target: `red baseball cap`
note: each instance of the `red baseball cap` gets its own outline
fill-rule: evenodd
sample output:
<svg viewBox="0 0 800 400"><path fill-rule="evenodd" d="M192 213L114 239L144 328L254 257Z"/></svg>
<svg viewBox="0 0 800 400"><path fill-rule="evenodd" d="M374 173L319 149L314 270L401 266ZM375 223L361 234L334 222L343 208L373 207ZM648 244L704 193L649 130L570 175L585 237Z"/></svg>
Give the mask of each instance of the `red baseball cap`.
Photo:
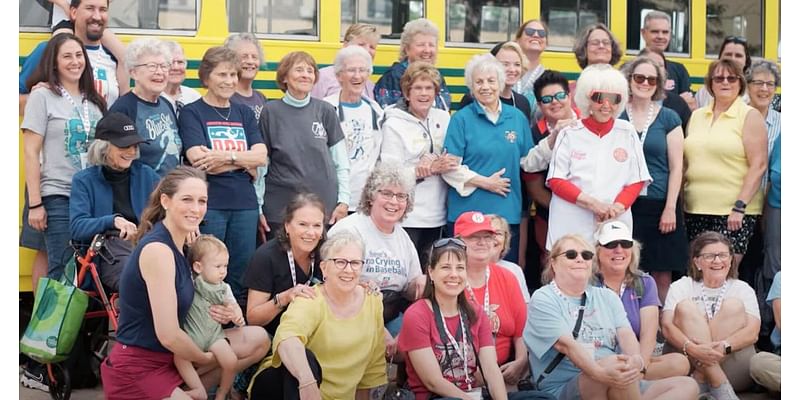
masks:
<svg viewBox="0 0 800 400"><path fill-rule="evenodd" d="M485 231L495 234L497 232L492 225L490 219L480 212L476 211L469 211L461 214L456 220L454 228L454 235L462 237L468 237L478 232Z"/></svg>

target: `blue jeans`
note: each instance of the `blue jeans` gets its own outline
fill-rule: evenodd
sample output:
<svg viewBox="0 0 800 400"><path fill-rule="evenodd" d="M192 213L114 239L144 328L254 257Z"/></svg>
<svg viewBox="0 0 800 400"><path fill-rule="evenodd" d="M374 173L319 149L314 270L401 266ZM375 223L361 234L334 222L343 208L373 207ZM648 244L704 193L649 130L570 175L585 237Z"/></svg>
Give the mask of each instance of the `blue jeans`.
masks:
<svg viewBox="0 0 800 400"><path fill-rule="evenodd" d="M244 303L247 294L242 282L245 270L256 247L257 226L259 213L258 209L244 210L220 210L208 209L205 216L205 224L200 227L202 233L213 235L225 243L229 255L228 272L225 281L230 285L234 295L240 303Z"/></svg>
<svg viewBox="0 0 800 400"><path fill-rule="evenodd" d="M52 279L60 279L64 272L65 266L73 256L74 252L70 245L70 241L71 237L69 225L69 197L60 195L50 195L42 198L42 202L44 206L47 216L46 217L47 228L44 232L45 247L47 251L48 261L48 277Z"/></svg>

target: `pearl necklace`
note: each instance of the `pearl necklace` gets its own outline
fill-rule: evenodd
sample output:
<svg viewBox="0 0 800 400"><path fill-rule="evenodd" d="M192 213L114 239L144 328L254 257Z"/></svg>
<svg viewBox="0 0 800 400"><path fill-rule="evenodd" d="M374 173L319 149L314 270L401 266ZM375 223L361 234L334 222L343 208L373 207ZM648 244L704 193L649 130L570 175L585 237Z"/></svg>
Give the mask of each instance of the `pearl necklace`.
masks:
<svg viewBox="0 0 800 400"><path fill-rule="evenodd" d="M649 104L647 118L644 125L642 132L639 136L642 143L644 143L650 126L653 121L655 108L655 103L651 101ZM635 124L631 104L630 106L630 102L626 107L627 114L630 122L634 125L635 130Z"/></svg>

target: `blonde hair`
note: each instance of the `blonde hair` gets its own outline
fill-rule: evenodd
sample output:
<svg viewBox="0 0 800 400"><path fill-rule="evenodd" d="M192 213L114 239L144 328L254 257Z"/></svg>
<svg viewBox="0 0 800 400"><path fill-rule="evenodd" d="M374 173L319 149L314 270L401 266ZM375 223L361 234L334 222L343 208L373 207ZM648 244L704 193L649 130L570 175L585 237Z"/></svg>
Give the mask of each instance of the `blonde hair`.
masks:
<svg viewBox="0 0 800 400"><path fill-rule="evenodd" d="M553 266L555 259L565 251L566 243L570 241L575 242L587 250L592 249L592 247L586 239L582 235L576 234L569 234L561 237L553 244L550 251L546 268L541 274L541 280L543 284L549 284L554 278L554 271ZM596 271L593 263L592 270L592 274Z"/></svg>
<svg viewBox="0 0 800 400"><path fill-rule="evenodd" d="M210 234L201 234L194 242L189 250L188 259L189 263L193 266L195 262L199 262L206 256L210 254L217 254L222 253L229 254L226 245L221 240Z"/></svg>
<svg viewBox="0 0 800 400"><path fill-rule="evenodd" d="M509 50L515 52L519 57L521 62L522 70L523 74L528 71L528 61L527 57L522 50L518 43L513 41L508 41L503 43L497 51L498 54L500 50ZM494 53L495 57L498 55Z"/></svg>
<svg viewBox="0 0 800 400"><path fill-rule="evenodd" d="M350 25L344 35L343 42L350 42L359 37L363 37L376 40L376 42L380 40L380 35L377 26L371 24L358 23Z"/></svg>
<svg viewBox="0 0 800 400"><path fill-rule="evenodd" d="M509 224L505 218L496 214L489 214L484 216L489 218L493 226L495 223L499 226L495 229L499 235L500 232L504 235L504 239L499 257L501 260L507 255L510 250L511 237Z"/></svg>

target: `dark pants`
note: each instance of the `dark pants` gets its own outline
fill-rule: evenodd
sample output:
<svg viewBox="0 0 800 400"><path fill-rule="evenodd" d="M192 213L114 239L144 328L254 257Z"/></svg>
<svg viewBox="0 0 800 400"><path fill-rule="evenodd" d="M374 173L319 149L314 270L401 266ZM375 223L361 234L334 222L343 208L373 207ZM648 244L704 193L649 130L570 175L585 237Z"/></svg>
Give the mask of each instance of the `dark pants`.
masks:
<svg viewBox="0 0 800 400"><path fill-rule="evenodd" d="M69 200L68 196L54 195L42 197L42 202L47 215L46 219L47 227L44 232L45 245L47 250L48 260L48 277L52 279L60 279L63 274L66 265L74 254L74 252L70 245L69 208Z"/></svg>
<svg viewBox="0 0 800 400"><path fill-rule="evenodd" d="M434 242L442 237L442 227L438 227L434 228L404 228L414 245L418 253L421 268L424 274L427 270L431 248Z"/></svg>
<svg viewBox="0 0 800 400"><path fill-rule="evenodd" d="M298 380L290 373L283 364L277 368L268 368L262 371L254 377L250 398L255 399L268 399L299 400ZM322 383L322 369L314 354L310 350L306 349L306 356L310 367L318 386Z"/></svg>

